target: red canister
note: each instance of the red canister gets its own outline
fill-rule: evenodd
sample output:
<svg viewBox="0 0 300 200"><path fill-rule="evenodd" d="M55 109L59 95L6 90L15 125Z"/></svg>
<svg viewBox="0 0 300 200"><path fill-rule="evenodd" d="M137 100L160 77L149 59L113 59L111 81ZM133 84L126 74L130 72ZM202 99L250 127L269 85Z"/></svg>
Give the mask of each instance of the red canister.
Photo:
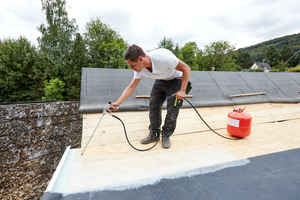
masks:
<svg viewBox="0 0 300 200"><path fill-rule="evenodd" d="M252 116L249 114L242 111L244 111L246 107L242 109L241 108L237 109L235 106L234 111L228 114L227 123L227 132L233 136L241 138L249 136L251 132L251 130Z"/></svg>

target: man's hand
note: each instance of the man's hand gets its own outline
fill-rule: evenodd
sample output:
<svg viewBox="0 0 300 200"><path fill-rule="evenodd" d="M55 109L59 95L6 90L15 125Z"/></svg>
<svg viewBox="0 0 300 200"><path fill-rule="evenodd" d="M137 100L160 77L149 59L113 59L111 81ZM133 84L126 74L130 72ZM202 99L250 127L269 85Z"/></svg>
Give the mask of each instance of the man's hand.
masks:
<svg viewBox="0 0 300 200"><path fill-rule="evenodd" d="M185 91L181 90L177 92L172 96L176 96L176 98L182 100L185 96Z"/></svg>
<svg viewBox="0 0 300 200"><path fill-rule="evenodd" d="M116 103L112 103L109 109L110 114L112 111L117 111L119 107L120 106Z"/></svg>

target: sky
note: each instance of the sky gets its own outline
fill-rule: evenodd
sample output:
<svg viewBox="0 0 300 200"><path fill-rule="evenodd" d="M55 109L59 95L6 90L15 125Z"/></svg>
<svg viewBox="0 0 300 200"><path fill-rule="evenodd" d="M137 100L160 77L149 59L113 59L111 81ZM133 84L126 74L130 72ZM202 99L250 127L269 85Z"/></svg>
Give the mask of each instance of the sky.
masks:
<svg viewBox="0 0 300 200"><path fill-rule="evenodd" d="M152 50L158 47L158 43L165 37L170 38L181 47L188 42L196 42L197 46L202 49L214 42L222 41L226 41L238 48L246 47L279 37L300 33L300 5L299 0L218 0L182 0L178 1L170 0L151 0L147 1L129 0L67 0L67 10L69 19L75 19L81 34L85 31L85 25L93 19L99 18L103 22L119 33L124 40L129 44L135 44L140 46L146 51ZM41 35L36 28L47 21L45 14L42 10L42 5L40 0L8 0L1 1L0 12L0 39L9 38L17 39L21 36L25 37L33 44L37 46L37 38Z"/></svg>

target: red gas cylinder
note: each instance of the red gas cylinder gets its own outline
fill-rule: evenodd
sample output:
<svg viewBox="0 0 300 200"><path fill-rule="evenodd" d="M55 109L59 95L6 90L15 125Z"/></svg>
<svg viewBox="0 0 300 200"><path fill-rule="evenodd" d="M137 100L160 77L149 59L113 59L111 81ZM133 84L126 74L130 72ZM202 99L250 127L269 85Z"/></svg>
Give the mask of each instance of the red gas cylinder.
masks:
<svg viewBox="0 0 300 200"><path fill-rule="evenodd" d="M228 114L227 123L227 132L233 136L241 138L249 136L251 131L251 127L252 117L250 114L243 112L244 111L246 107L242 109L237 109L235 106L233 111L234 112L232 112Z"/></svg>

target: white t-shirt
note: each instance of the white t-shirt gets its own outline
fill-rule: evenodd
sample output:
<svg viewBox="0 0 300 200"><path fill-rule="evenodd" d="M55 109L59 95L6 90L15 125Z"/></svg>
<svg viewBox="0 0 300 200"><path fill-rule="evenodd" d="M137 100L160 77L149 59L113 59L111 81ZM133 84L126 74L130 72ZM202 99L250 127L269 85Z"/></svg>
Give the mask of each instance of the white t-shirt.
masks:
<svg viewBox="0 0 300 200"><path fill-rule="evenodd" d="M146 68L144 68L139 72L134 71L134 77L135 79L139 79L143 76L144 76L155 79L164 80L170 80L176 78L182 77L182 72L175 69L177 67L179 60L172 52L166 49L158 49L148 53L146 54L150 57L152 64L152 72L151 72Z"/></svg>

